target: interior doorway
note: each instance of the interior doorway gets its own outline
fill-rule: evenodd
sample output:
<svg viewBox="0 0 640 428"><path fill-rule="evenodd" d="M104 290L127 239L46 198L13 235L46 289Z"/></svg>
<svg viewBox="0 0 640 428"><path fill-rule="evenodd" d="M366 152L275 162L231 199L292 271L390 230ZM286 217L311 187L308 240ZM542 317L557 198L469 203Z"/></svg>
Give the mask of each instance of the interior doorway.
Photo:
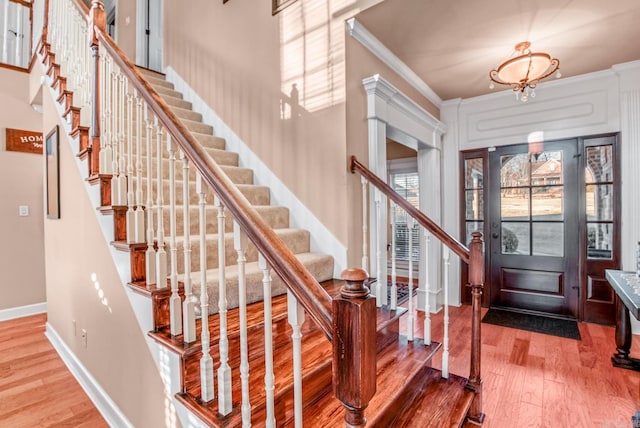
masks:
<svg viewBox="0 0 640 428"><path fill-rule="evenodd" d="M136 63L141 66L155 71L162 72L163 68L163 0L138 0L137 5L137 36Z"/></svg>

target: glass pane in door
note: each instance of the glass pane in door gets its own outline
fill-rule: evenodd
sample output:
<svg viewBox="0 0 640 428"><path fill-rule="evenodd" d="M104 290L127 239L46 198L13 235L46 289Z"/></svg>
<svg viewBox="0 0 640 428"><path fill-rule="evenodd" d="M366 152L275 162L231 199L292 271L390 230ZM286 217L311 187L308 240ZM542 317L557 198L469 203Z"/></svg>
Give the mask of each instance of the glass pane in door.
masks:
<svg viewBox="0 0 640 428"><path fill-rule="evenodd" d="M502 188L509 187L514 187L527 186L530 184L529 177L529 168L530 166L528 153L520 153L520 154L501 156L501 182L500 184Z"/></svg>

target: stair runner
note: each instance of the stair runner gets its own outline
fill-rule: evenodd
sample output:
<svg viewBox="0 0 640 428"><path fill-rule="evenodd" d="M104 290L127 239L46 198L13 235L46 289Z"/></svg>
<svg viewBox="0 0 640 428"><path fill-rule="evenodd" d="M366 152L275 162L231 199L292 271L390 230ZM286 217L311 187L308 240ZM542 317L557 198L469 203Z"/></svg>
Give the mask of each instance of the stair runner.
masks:
<svg viewBox="0 0 640 428"><path fill-rule="evenodd" d="M310 232L303 230L290 228L288 208L270 205L270 191L268 187L253 184L253 170L240 167L237 153L226 151L224 139L215 136L213 127L202 122L202 114L192 111L192 104L184 100L182 94L173 89L173 84L167 81L162 74L140 68L145 77L196 139L205 147L208 154L214 159L253 206L315 278L320 282L333 278L333 256L310 251ZM217 209L213 204L213 194L208 190L206 211L207 219L206 239L207 259L206 267L210 314L218 312L218 232ZM199 252L201 244L199 234L197 195L195 188L195 168L190 165L190 237L192 253L191 262L191 277L194 295L199 297L201 284ZM224 234L225 238L227 300L229 310L238 306L238 294L237 257L233 240L233 220L227 211ZM246 253L247 303L262 301L262 273L258 265L258 252L250 242ZM184 272L183 234L182 185L182 163L177 160L175 169L176 175L176 222L177 268L178 272ZM163 187L165 204L169 201L168 156L163 152ZM278 275L272 275L272 296L286 293L286 287ZM169 225L169 207L164 206L164 227ZM141 185L146 189L146 170L142 175ZM152 166L154 173L158 161L153 157ZM152 144L151 154L156 154L155 144ZM146 129L142 125L142 135L146 135ZM142 152L146 155L146 147L144 143ZM141 163L146 169L146 158ZM183 276L179 275L179 281L183 281Z"/></svg>

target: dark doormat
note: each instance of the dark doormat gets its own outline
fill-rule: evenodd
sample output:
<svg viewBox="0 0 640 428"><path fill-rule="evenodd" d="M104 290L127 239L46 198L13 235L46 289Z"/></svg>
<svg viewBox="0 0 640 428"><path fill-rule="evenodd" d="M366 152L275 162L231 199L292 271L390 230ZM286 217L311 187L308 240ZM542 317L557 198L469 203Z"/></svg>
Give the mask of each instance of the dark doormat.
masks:
<svg viewBox="0 0 640 428"><path fill-rule="evenodd" d="M408 283L404 282L396 282L397 292L397 305L405 303L409 298L409 290ZM391 298L392 286L391 282L388 282L387 291L388 302L391 302ZM417 284L414 284L413 289L413 296L415 296L417 292Z"/></svg>
<svg viewBox="0 0 640 428"><path fill-rule="evenodd" d="M579 329L576 321L552 318L491 308L485 315L482 322L506 327L513 328L577 340L581 340Z"/></svg>

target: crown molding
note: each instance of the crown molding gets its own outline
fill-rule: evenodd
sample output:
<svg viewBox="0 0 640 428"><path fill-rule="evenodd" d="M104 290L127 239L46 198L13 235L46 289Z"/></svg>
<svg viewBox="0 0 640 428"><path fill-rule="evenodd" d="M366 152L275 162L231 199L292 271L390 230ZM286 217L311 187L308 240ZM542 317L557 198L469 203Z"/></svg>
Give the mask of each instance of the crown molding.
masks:
<svg viewBox="0 0 640 428"><path fill-rule="evenodd" d="M433 104L440 108L443 101L423 80L379 40L354 18L346 20L346 24L349 35L359 42L385 64L399 75Z"/></svg>

